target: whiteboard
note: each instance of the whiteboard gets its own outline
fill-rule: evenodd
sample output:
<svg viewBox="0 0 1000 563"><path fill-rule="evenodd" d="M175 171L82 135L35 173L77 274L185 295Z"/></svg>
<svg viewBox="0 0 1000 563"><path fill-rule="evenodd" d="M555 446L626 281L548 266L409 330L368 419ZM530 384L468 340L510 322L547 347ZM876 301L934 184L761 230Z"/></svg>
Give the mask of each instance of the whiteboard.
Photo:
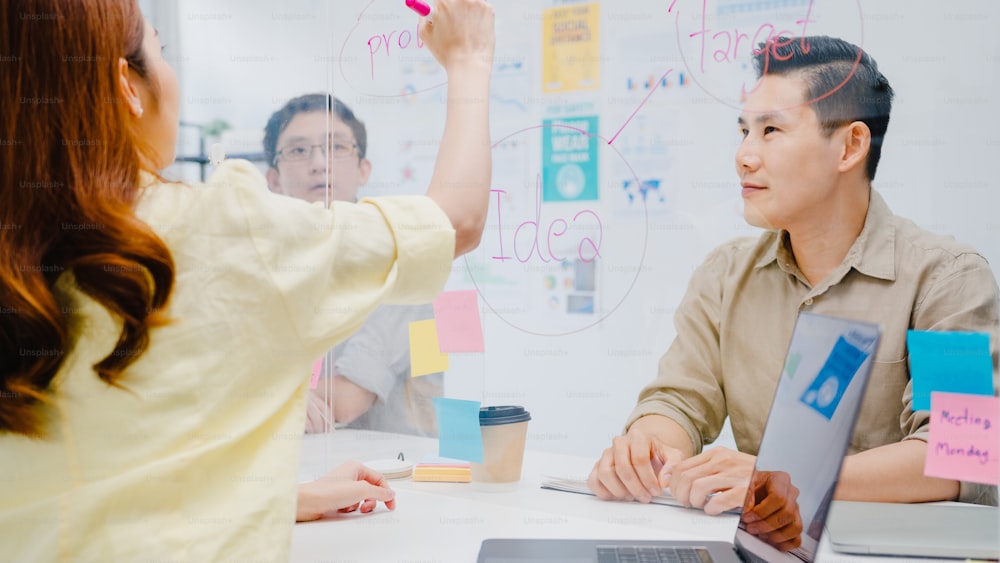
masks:
<svg viewBox="0 0 1000 563"><path fill-rule="evenodd" d="M996 269L1000 261L1000 196L993 178L1000 158L998 6L990 0L951 3L905 0L632 0L613 2L505 0L496 2L497 46L491 89L494 189L487 229L480 249L455 262L448 289L475 289L479 295L487 351L481 354L452 354L445 384L447 396L498 404L524 404L532 414L528 448L595 456L619 433L641 387L655 376L657 361L674 336L672 316L692 272L711 248L733 237L760 233L744 223L733 155L738 142L739 86L750 79L749 48L773 31L836 35L861 46L875 58L897 94L875 185L896 213L976 247ZM416 36L416 17L398 0L145 0L143 5L169 43L167 54L182 79L182 121L205 124L222 118L231 127L218 138L230 154L257 151L265 119L291 96L328 90L346 102L368 126L372 177L360 194L423 193L430 178L443 125L446 77ZM572 52L555 46L555 35L587 34L589 46ZM181 153L197 151L199 139L182 133ZM198 169L178 164L171 173L193 180Z"/></svg>

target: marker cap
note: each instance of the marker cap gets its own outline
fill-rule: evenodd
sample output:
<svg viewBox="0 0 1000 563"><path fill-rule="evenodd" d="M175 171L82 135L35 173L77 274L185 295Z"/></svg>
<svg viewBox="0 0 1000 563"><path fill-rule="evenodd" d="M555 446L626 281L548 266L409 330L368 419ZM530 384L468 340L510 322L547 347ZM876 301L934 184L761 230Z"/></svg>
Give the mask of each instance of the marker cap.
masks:
<svg viewBox="0 0 1000 563"><path fill-rule="evenodd" d="M405 0L405 5L423 17L428 17L431 12L431 6L428 4L420 0Z"/></svg>

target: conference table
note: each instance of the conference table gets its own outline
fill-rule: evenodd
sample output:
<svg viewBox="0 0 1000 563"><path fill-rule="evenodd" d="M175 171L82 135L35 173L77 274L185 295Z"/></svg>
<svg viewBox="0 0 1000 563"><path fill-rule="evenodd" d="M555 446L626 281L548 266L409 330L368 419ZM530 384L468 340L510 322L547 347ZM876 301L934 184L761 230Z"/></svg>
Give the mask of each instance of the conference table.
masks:
<svg viewBox="0 0 1000 563"><path fill-rule="evenodd" d="M371 562L386 563L475 562L483 539L501 537L534 538L732 540L738 520L736 515L709 516L696 509L632 502L608 502L589 495L543 489L539 485L548 476L572 479L586 479L595 459L528 449L525 453L522 475L519 483L491 487L475 483L414 482L408 477L389 481L396 494L397 509L390 511L380 504L373 513L329 514L323 520L295 524L290 560L294 562L326 563ZM400 453L410 461L437 454L437 439L359 430L339 429L331 433L304 435L300 469L300 482L315 479L346 460L367 461L396 458ZM924 558L914 559L855 556L833 552L825 538L819 546L818 559L824 562L852 561L886 563L948 561Z"/></svg>

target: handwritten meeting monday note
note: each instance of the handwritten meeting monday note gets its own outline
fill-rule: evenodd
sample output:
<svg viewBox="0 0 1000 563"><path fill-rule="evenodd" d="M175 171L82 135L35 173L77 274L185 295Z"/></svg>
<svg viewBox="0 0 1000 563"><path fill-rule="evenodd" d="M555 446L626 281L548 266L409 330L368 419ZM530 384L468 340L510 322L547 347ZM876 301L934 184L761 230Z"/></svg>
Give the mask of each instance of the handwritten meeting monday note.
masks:
<svg viewBox="0 0 1000 563"><path fill-rule="evenodd" d="M931 392L931 416L924 475L992 485L1000 485L1000 466L998 462L1000 411L1000 397L940 392Z"/></svg>

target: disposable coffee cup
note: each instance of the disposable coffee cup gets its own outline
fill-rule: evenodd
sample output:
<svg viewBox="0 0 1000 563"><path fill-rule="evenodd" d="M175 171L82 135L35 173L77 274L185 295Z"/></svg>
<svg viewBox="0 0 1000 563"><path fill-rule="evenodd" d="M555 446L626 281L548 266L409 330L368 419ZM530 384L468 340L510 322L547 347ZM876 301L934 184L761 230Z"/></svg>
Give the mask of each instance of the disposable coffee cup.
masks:
<svg viewBox="0 0 1000 563"><path fill-rule="evenodd" d="M480 426L483 444L483 463L471 462L471 478L474 483L512 484L520 481L528 424L530 413L520 406L487 406L480 409Z"/></svg>

